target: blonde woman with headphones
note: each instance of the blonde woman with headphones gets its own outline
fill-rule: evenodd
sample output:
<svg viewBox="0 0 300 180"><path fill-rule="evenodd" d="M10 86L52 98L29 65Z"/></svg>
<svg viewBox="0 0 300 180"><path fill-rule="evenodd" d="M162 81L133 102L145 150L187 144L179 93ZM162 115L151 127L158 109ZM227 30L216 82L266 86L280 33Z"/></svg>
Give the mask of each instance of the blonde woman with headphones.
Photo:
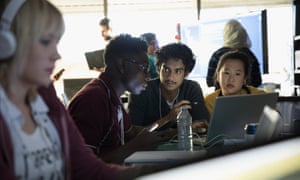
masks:
<svg viewBox="0 0 300 180"><path fill-rule="evenodd" d="M57 45L64 31L64 24L62 15L56 7L46 0L10 0L6 5L5 9L1 8L0 37L0 157L0 179L101 179L131 179L137 176L141 171L140 167L130 167L108 164L97 158L90 149L85 146L83 139L64 107L56 96L50 76L52 74L56 60L61 58L57 50Z"/></svg>

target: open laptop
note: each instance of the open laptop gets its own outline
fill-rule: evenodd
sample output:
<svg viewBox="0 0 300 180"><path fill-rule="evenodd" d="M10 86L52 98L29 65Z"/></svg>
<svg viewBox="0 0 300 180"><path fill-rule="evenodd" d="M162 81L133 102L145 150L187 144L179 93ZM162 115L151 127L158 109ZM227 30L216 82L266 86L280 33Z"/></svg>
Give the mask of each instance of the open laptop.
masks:
<svg viewBox="0 0 300 180"><path fill-rule="evenodd" d="M104 56L103 58L104 53L104 49L100 49L102 50L90 51L92 52L86 52L85 55L89 69L92 70L95 68L103 68L105 67Z"/></svg>
<svg viewBox="0 0 300 180"><path fill-rule="evenodd" d="M266 143L279 137L281 128L281 118L279 112L271 108L267 105L264 108L259 121L258 124L258 126L255 133L254 139L254 143Z"/></svg>
<svg viewBox="0 0 300 180"><path fill-rule="evenodd" d="M64 90L65 96L66 94L66 99L71 100L72 97L87 83L93 79L91 78L73 78L71 79L63 79Z"/></svg>
<svg viewBox="0 0 300 180"><path fill-rule="evenodd" d="M221 96L217 97L215 103L212 115L210 120L210 124L207 135L206 140L206 146L210 146L210 144L213 144L218 141L220 142L225 139L229 139L233 140L244 139L244 128L247 123L256 123L259 121L265 105L267 105L275 109L278 97L278 93L266 93L264 94L253 94L243 95L225 96Z"/></svg>

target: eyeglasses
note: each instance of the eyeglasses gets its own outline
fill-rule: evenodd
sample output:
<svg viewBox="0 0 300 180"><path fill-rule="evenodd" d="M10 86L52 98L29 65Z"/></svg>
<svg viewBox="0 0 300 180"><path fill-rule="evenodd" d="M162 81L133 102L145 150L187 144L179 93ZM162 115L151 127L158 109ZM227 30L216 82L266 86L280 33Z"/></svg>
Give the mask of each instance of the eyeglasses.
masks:
<svg viewBox="0 0 300 180"><path fill-rule="evenodd" d="M133 63L137 65L143 70L145 74L148 74L150 72L150 68L148 64L147 65L145 64L141 64L135 60L131 59L125 59L125 61Z"/></svg>

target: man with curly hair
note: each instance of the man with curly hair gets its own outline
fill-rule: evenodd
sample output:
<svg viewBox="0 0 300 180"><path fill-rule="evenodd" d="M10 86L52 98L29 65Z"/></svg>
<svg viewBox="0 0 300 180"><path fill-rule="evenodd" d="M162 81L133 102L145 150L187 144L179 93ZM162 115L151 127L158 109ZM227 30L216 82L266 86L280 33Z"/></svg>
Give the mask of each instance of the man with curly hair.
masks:
<svg viewBox="0 0 300 180"><path fill-rule="evenodd" d="M157 58L157 66L159 78L155 79L149 81L146 90L139 95L131 95L129 99L129 104L128 106L129 114L132 119L133 124L164 129L168 127L176 127L176 119L177 115L180 111L182 106L185 106L189 108L193 119L193 130L197 132L204 133L206 132L208 124L209 114L205 106L202 90L200 86L196 81L188 80L186 78L195 66L195 57L191 49L186 45L179 43L172 43L164 46L156 52Z"/></svg>

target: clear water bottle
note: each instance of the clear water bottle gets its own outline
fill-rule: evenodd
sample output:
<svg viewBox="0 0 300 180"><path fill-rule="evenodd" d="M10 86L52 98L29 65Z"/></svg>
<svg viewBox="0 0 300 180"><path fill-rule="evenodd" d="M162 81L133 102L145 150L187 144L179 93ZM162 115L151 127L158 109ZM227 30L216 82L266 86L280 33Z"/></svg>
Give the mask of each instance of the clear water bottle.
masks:
<svg viewBox="0 0 300 180"><path fill-rule="evenodd" d="M178 139L178 150L180 150L193 151L193 147L192 130L192 118L187 108L183 106L181 109L181 110L177 117L177 127L178 135L177 133Z"/></svg>

